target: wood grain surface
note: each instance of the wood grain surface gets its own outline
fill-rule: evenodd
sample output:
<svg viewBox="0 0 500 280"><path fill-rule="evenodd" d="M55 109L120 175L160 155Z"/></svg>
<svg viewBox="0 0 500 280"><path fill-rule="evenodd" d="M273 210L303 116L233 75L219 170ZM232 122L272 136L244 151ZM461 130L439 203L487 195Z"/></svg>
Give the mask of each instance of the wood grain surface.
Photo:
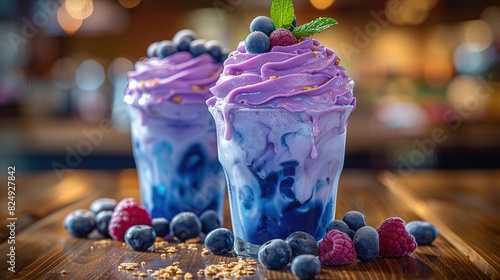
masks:
<svg viewBox="0 0 500 280"><path fill-rule="evenodd" d="M491 278L500 279L500 172L496 170L479 170L463 172L451 171L440 171L439 173L423 170L416 172L410 176L396 176L388 171L380 173L380 180L397 196L409 204L418 215L438 226L440 233L454 244L456 248L469 258L483 271Z"/></svg>
<svg viewBox="0 0 500 280"><path fill-rule="evenodd" d="M155 270L169 266L178 261L181 269L194 275L194 279L217 279L211 276L197 274L198 270L223 261L227 263L238 261L234 255L218 256L211 254L203 256L201 252L204 246L200 243L188 248L182 244L174 242L167 245L177 248L178 252L162 256L162 251L142 252L135 252L116 241L111 241L104 244L98 242L100 236L92 234L92 239L75 238L68 235L62 225L65 215L71 211L80 208L87 208L94 199L101 197L111 197L117 199L128 197L139 198L138 184L135 170L125 170L120 172L73 171L60 181L53 175L45 173L19 177L17 199L17 219L26 221L22 228L16 229L15 244L15 273L8 271L9 264L5 261L0 262L0 279L142 279L133 273L141 272L148 273L148 269ZM379 258L368 263L356 262L348 266L323 267L322 272L316 279L487 279L492 277L486 274L460 250L446 238L440 235L431 246L420 246L416 252L401 258ZM345 170L341 178L337 202L337 219L350 210L363 211L367 216L367 224L376 227L386 218L392 216L399 216L408 221L420 219L419 213L406 201L379 183L375 172L360 170ZM298 279L291 274L288 268L278 271L267 270L259 264L254 264L255 275L240 279ZM2 234L3 240L0 246L0 254L4 261L11 250L7 241L9 234L3 225ZM134 271L119 270L119 265L125 262L137 262L140 266ZM229 213L226 208L225 219L225 226L229 228ZM0 199L0 205L7 205L3 195ZM2 211L2 221L6 221L6 214ZM155 279L149 275L146 279ZM183 275L176 279L183 279Z"/></svg>

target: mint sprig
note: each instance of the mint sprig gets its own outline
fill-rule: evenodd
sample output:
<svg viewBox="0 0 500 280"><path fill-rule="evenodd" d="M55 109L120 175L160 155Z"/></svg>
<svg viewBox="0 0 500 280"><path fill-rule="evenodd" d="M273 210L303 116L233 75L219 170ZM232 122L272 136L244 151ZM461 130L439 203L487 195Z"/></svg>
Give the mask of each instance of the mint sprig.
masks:
<svg viewBox="0 0 500 280"><path fill-rule="evenodd" d="M295 16L294 8L292 0L273 0L271 5L270 12L271 18L274 23L276 29L281 28L289 29L292 25L293 20Z"/></svg>
<svg viewBox="0 0 500 280"><path fill-rule="evenodd" d="M322 32L323 31L334 25L338 24L338 23L335 19L327 17L321 17L319 18L314 20L308 23L295 27L292 32L294 36L298 38L310 36L316 33Z"/></svg>

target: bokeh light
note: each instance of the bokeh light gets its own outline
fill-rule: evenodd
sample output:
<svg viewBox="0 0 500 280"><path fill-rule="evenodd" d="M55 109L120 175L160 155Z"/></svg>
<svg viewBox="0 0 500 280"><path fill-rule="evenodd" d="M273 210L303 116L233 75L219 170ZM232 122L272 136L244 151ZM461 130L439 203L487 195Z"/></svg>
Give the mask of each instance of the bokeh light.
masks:
<svg viewBox="0 0 500 280"><path fill-rule="evenodd" d="M461 116L463 121L469 121L467 122L478 120L484 116L489 100L485 98L477 91L483 87L476 77L467 75L459 75L452 80L449 84L446 91L446 100L449 106L455 110Z"/></svg>
<svg viewBox="0 0 500 280"><path fill-rule="evenodd" d="M94 60L86 60L81 63L78 67L76 71L76 83L78 87L82 90L87 91L94 91L100 88L103 84L105 80L105 72L103 66L98 62Z"/></svg>
<svg viewBox="0 0 500 280"><path fill-rule="evenodd" d="M310 2L316 9L320 10L324 10L330 7L335 1L336 0L310 0Z"/></svg>
<svg viewBox="0 0 500 280"><path fill-rule="evenodd" d="M68 14L73 18L82 20L88 17L92 14L93 10L93 1L91 0L66 0L64 4L64 6Z"/></svg>
<svg viewBox="0 0 500 280"><path fill-rule="evenodd" d="M57 16L57 20L60 26L64 31L67 35L72 35L76 33L81 26L82 24L82 19L78 19L71 16L68 12L64 5L63 5L58 9Z"/></svg>
<svg viewBox="0 0 500 280"><path fill-rule="evenodd" d="M480 51L484 50L492 44L493 40L493 36L490 28L488 24L481 20L471 20L473 21L468 21L462 24L460 33L463 34L463 41L476 49L476 51Z"/></svg>
<svg viewBox="0 0 500 280"><path fill-rule="evenodd" d="M429 16L430 10L437 4L437 0L403 0L399 2L401 11L397 13L393 13L390 18L391 22L397 25L418 25L424 22ZM386 3L386 10L391 10L390 6L394 4L392 0L388 0Z"/></svg>
<svg viewBox="0 0 500 280"><path fill-rule="evenodd" d="M489 68L494 61L496 55L494 51L490 48L483 50L475 44L463 43L458 46L455 50L453 56L453 60L456 68L459 73L466 74L479 74Z"/></svg>
<svg viewBox="0 0 500 280"><path fill-rule="evenodd" d="M135 7L139 5L141 1L142 0L119 0L120 5L126 8L130 9Z"/></svg>

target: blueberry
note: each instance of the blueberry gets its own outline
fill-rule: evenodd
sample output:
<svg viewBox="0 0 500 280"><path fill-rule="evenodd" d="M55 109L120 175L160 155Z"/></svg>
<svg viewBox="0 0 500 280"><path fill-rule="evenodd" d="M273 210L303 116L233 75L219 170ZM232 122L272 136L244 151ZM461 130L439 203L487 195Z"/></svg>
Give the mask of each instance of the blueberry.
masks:
<svg viewBox="0 0 500 280"><path fill-rule="evenodd" d="M206 235L204 243L207 248L214 254L219 255L225 254L229 252L233 249L234 243L234 238L233 233L229 230L225 228L217 228Z"/></svg>
<svg viewBox="0 0 500 280"><path fill-rule="evenodd" d="M173 217L170 224L170 228L175 237L176 237L182 241L184 241L188 239L197 237L201 231L202 227L200 220L197 215L191 212L181 212Z"/></svg>
<svg viewBox="0 0 500 280"><path fill-rule="evenodd" d="M217 212L213 210L207 210L200 215L200 219L202 226L202 232L206 234L215 229L221 227L221 222L219 218L219 216Z"/></svg>
<svg viewBox="0 0 500 280"><path fill-rule="evenodd" d="M178 50L179 51L186 51L189 49L189 45L193 40L197 39L197 34L193 31L188 29L185 29L178 31L174 36L172 40L174 44L174 45Z"/></svg>
<svg viewBox="0 0 500 280"><path fill-rule="evenodd" d="M291 264L291 272L296 276L301 279L314 279L316 275L320 274L321 270L321 264L318 258L315 255L306 254L295 257Z"/></svg>
<svg viewBox="0 0 500 280"><path fill-rule="evenodd" d="M206 42L205 43L205 48L208 54L209 53L213 58L217 59L221 56L223 48L222 43L216 40L210 40Z"/></svg>
<svg viewBox="0 0 500 280"><path fill-rule="evenodd" d="M370 261L374 259L378 256L379 252L379 235L376 229L372 227L368 226L363 226L357 230L354 236L353 240L355 247L358 259L365 262Z"/></svg>
<svg viewBox="0 0 500 280"><path fill-rule="evenodd" d="M147 56L150 57L156 57L156 50L159 44L159 42L155 42L151 44L150 44L147 49Z"/></svg>
<svg viewBox="0 0 500 280"><path fill-rule="evenodd" d="M347 224L344 221L340 220L332 220L328 225L326 229L326 232L328 232L335 229L345 233L352 239L354 236L355 231L351 230Z"/></svg>
<svg viewBox="0 0 500 280"><path fill-rule="evenodd" d="M247 52L252 53L263 53L269 51L270 47L270 40L268 36L264 33L260 31L254 31L247 36L245 40L245 44Z"/></svg>
<svg viewBox="0 0 500 280"><path fill-rule="evenodd" d="M83 209L79 209L71 212L66 216L63 223L65 228L68 233L75 237L86 237L94 230L96 226L95 217L94 213L88 210Z"/></svg>
<svg viewBox="0 0 500 280"><path fill-rule="evenodd" d="M90 205L90 209L94 214L98 214L100 211L104 211L108 210L113 211L116 205L117 205L117 201L115 199L109 198L101 198L94 200Z"/></svg>
<svg viewBox="0 0 500 280"><path fill-rule="evenodd" d="M156 234L154 230L151 226L143 225L136 225L131 227L127 230L125 234L124 239L127 245L131 248L136 251L145 251L154 244L156 238Z"/></svg>
<svg viewBox="0 0 500 280"><path fill-rule="evenodd" d="M310 234L306 232L300 231L295 231L287 237L285 241L288 243L292 250L292 259L299 255L305 254L309 254L317 256L318 254L318 248L317 243L314 237Z"/></svg>
<svg viewBox="0 0 500 280"><path fill-rule="evenodd" d="M156 234L156 236L161 237L163 237L170 233L170 226L169 222L166 218L160 217L158 218L153 218L151 227L152 226Z"/></svg>
<svg viewBox="0 0 500 280"><path fill-rule="evenodd" d="M258 252L258 261L268 269L273 270L281 269L287 266L291 259L292 254L292 250L288 243L283 240L279 239L273 239L268 241L261 246Z"/></svg>
<svg viewBox="0 0 500 280"><path fill-rule="evenodd" d="M106 238L111 238L108 228L111 218L113 211L107 210L103 210L105 211L100 211L95 217L96 227L99 232L100 233Z"/></svg>
<svg viewBox="0 0 500 280"><path fill-rule="evenodd" d="M406 230L415 237L416 241L418 245L428 245L432 243L436 238L438 235L438 231L435 225L425 221L413 221L406 224Z"/></svg>
<svg viewBox="0 0 500 280"><path fill-rule="evenodd" d="M271 18L264 16L259 16L255 18L254 18L250 24L250 32L259 31L263 32L264 33L268 36L275 30L275 26L274 23Z"/></svg>
<svg viewBox="0 0 500 280"><path fill-rule="evenodd" d="M168 40L164 40L164 41L159 42L155 52L156 56L160 58L164 58L169 56L177 52L177 48L174 45L172 41Z"/></svg>
<svg viewBox="0 0 500 280"><path fill-rule="evenodd" d="M356 231L360 228L366 225L366 219L365 215L358 211L349 211L343 216L342 220L348 225L350 229Z"/></svg>
<svg viewBox="0 0 500 280"><path fill-rule="evenodd" d="M205 40L201 39L196 39L192 41L191 41L189 45L189 52L195 57L199 56L204 53L207 53L207 50L205 46Z"/></svg>

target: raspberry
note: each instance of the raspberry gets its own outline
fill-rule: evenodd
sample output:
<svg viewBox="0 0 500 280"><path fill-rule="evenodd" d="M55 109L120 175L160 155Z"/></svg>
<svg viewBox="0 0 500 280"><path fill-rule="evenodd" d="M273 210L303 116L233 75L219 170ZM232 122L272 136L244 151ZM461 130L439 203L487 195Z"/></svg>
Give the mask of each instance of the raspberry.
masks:
<svg viewBox="0 0 500 280"><path fill-rule="evenodd" d="M270 38L271 48L275 46L286 46L291 45L299 43L298 42L297 38L293 35L291 31L288 30L283 28L279 28L272 32L269 37Z"/></svg>
<svg viewBox="0 0 500 280"><path fill-rule="evenodd" d="M319 259L323 265L344 265L352 263L356 257L356 253L354 244L350 237L346 234L338 230L332 230L328 232L319 245Z"/></svg>
<svg viewBox="0 0 500 280"><path fill-rule="evenodd" d="M414 236L411 235L405 228L405 221L398 217L391 217L382 222L382 223L377 230L379 234L379 244L380 250L379 255L385 257L399 257L404 256L416 250L417 244Z"/></svg>
<svg viewBox="0 0 500 280"><path fill-rule="evenodd" d="M123 241L126 232L129 227L136 225L146 225L151 226L151 215L143 206L139 206L137 202L134 198L125 198L117 204L111 218L109 226L109 232L112 238L118 240Z"/></svg>

